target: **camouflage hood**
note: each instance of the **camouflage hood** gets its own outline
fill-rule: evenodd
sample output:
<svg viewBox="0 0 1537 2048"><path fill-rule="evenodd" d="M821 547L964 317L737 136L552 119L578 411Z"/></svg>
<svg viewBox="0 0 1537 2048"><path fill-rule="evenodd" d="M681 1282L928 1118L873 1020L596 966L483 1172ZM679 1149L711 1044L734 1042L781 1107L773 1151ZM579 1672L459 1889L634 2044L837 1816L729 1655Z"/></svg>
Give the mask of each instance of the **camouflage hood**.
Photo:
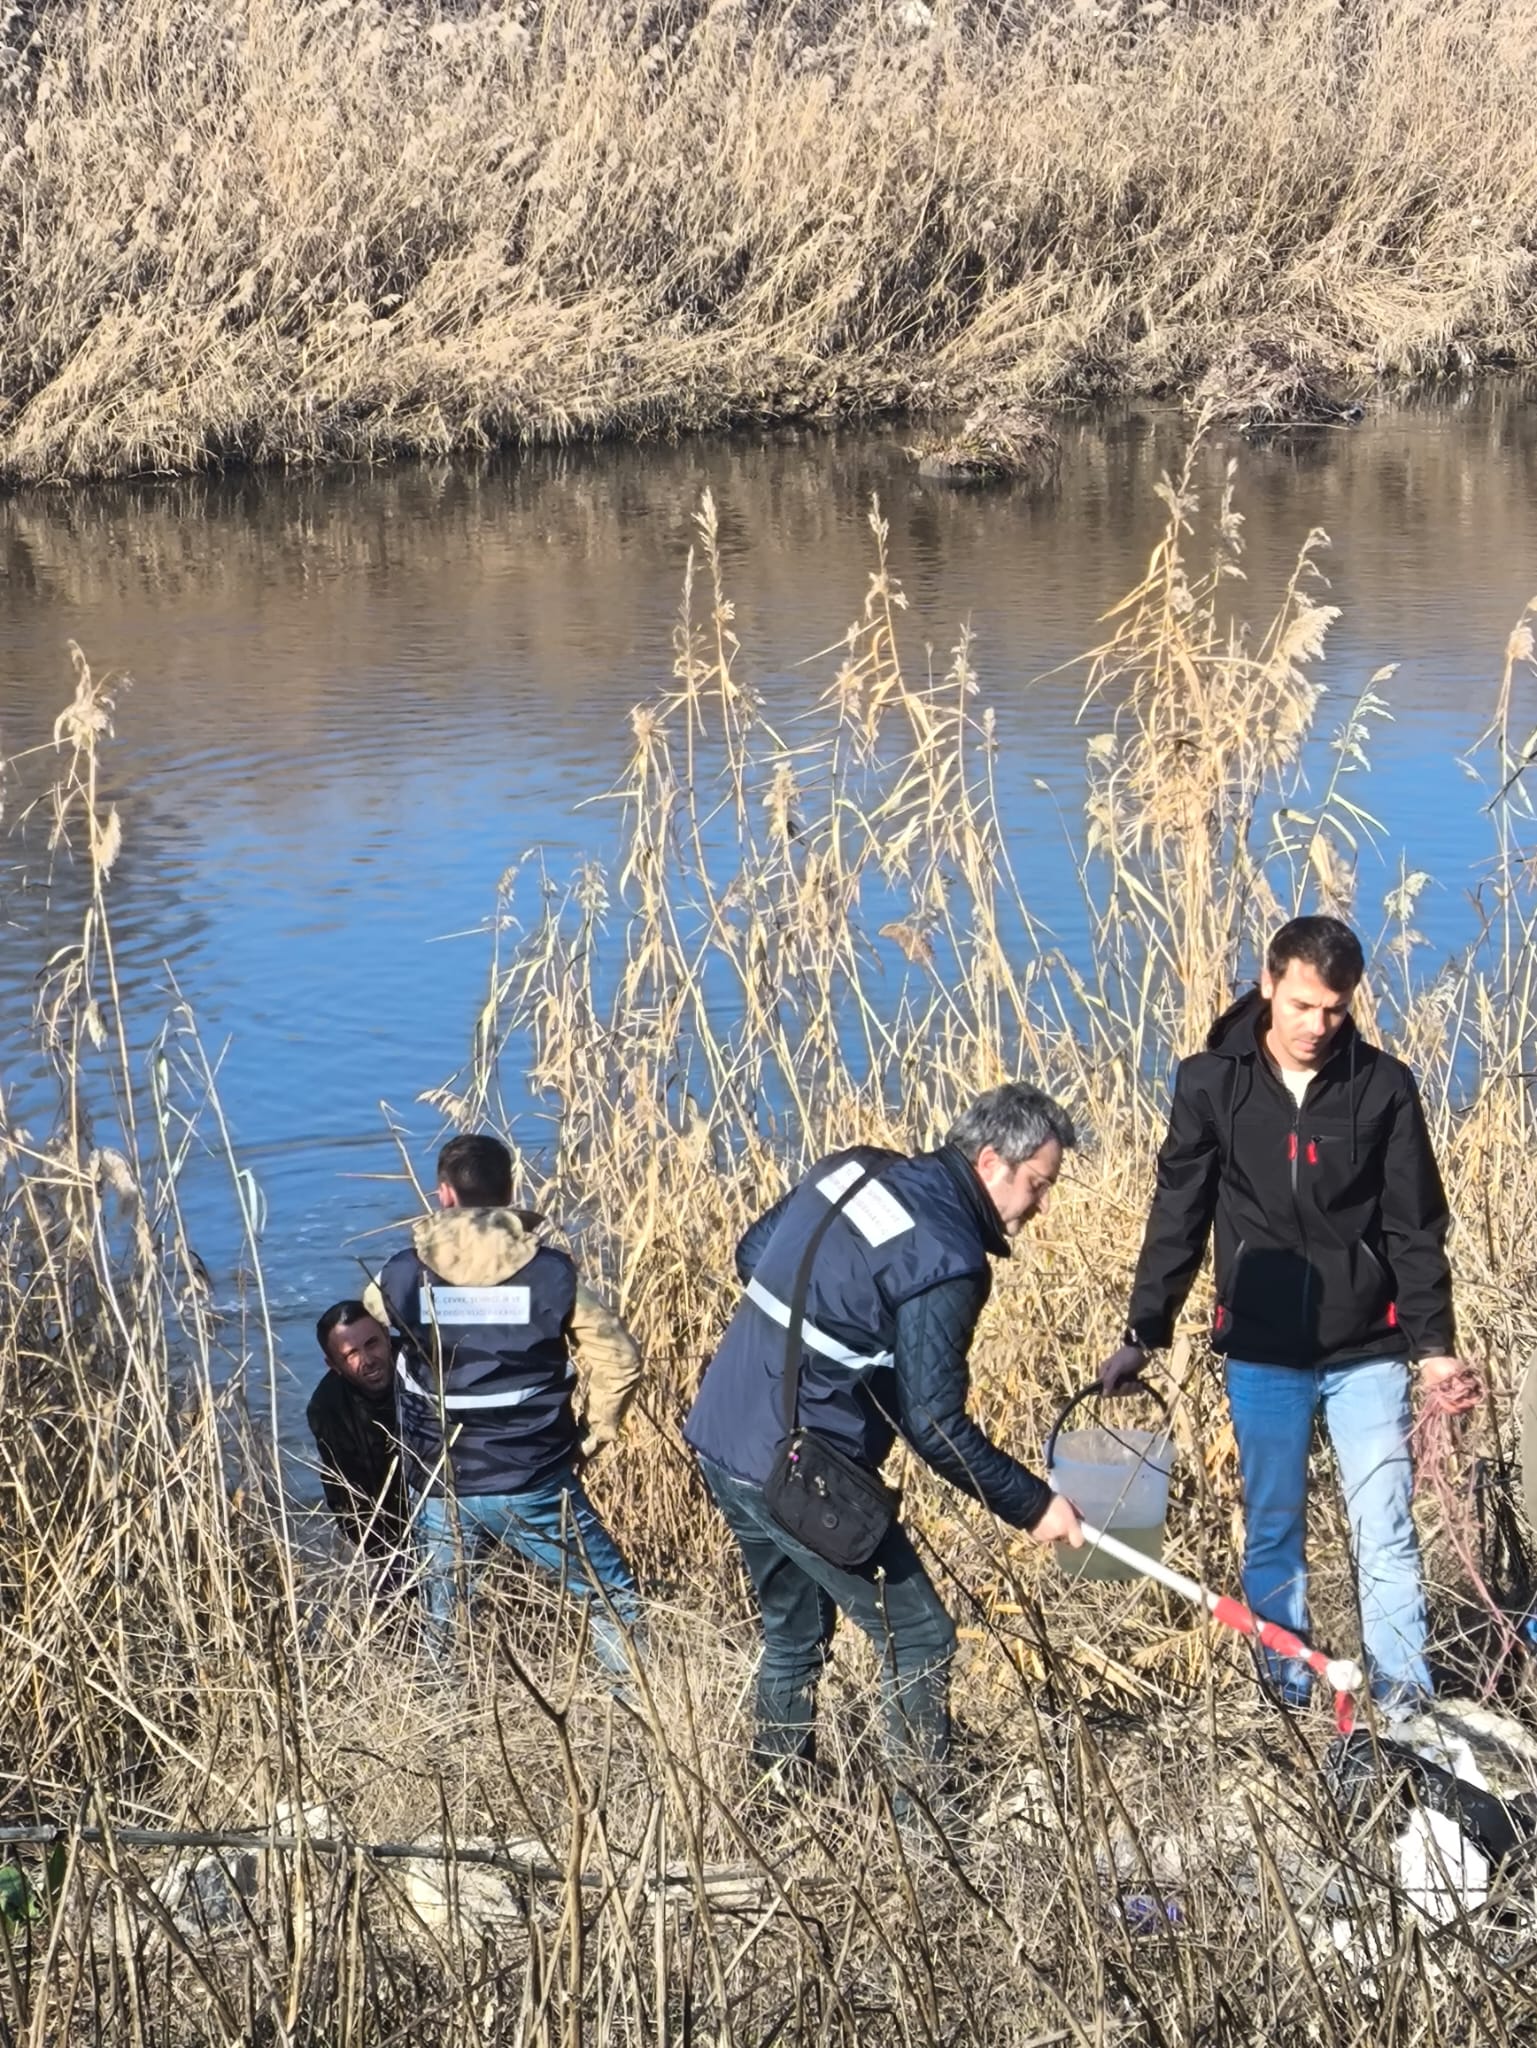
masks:
<svg viewBox="0 0 1537 2048"><path fill-rule="evenodd" d="M536 1212L509 1208L463 1208L436 1211L417 1219L412 1228L412 1245L422 1262L445 1282L456 1286L489 1287L509 1279L526 1265L541 1247L544 1218Z"/></svg>

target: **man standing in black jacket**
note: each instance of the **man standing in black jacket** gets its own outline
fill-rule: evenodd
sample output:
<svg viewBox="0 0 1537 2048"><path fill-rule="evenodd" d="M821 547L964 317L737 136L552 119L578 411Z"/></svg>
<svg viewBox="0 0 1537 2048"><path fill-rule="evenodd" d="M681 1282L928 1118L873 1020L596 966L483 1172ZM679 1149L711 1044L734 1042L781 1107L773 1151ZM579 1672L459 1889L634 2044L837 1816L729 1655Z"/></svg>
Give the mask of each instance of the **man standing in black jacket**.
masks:
<svg viewBox="0 0 1537 2048"><path fill-rule="evenodd" d="M1204 1051L1180 1063L1123 1344L1101 1371L1106 1393L1134 1387L1148 1351L1166 1345L1213 1234L1216 1300L1211 1341L1225 1363L1246 1510L1245 1598L1261 1618L1307 1632L1305 1529L1308 1463L1315 1418L1321 1413L1334 1447L1351 1527L1362 1629L1374 1697L1387 1708L1412 1711L1430 1691L1423 1584L1412 1513L1410 1361L1426 1391L1458 1375L1446 1240L1449 1212L1411 1070L1358 1034L1349 1012L1365 963L1356 934L1332 916L1292 920L1271 940L1261 983L1217 1020ZM1305 1668L1270 1658L1270 1680L1284 1705L1305 1704L1310 1680Z"/></svg>
<svg viewBox="0 0 1537 2048"><path fill-rule="evenodd" d="M868 1469L879 1467L898 1432L933 1469L1038 1542L1083 1542L1073 1506L994 1444L967 1414L969 1345L991 1286L989 1259L1009 1257L1012 1238L1046 1205L1074 1130L1065 1111L1035 1087L1012 1083L982 1096L953 1126L941 1151L915 1156L850 1152L823 1161L746 1232L736 1254L745 1294L710 1364L684 1429L712 1493L739 1544L758 1603L765 1641L757 1685L756 1763L768 1773L814 1759L815 1693L841 1609L871 1638L881 1656L888 1753L900 1786L939 1790L949 1742L948 1677L956 1639L953 1625L901 1524L894 1522L865 1566L841 1569L802 1545L774 1520L763 1491L785 1437L783 1398L787 1335L803 1262L807 1262L796 1419Z"/></svg>

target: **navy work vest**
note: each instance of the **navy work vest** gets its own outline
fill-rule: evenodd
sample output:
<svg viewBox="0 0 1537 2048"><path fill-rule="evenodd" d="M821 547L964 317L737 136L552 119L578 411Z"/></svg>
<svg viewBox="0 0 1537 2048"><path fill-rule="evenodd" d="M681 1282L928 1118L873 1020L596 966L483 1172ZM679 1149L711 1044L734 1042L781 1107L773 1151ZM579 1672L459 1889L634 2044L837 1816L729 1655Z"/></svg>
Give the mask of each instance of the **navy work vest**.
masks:
<svg viewBox="0 0 1537 2048"><path fill-rule="evenodd" d="M571 1461L579 1437L571 1400L575 1378L566 1332L577 1294L576 1270L569 1256L542 1247L506 1281L493 1287L459 1287L443 1281L410 1248L393 1256L382 1271L379 1284L401 1338L396 1357L397 1410L414 1490L443 1493L443 1426L446 1422L453 1492L466 1496L524 1491L543 1482Z"/></svg>
<svg viewBox="0 0 1537 2048"><path fill-rule="evenodd" d="M894 1351L896 1312L904 1302L951 1278L991 1274L983 1206L957 1177L973 1170L958 1154L896 1158L867 1151L836 1154L817 1165L793 1191L705 1375L683 1433L696 1452L750 1483L764 1484L785 1435L782 1386L790 1305L803 1252L828 1206L865 1162L881 1177L857 1192L828 1227L815 1254L806 1298L797 1420L873 1468L885 1459L895 1435Z"/></svg>

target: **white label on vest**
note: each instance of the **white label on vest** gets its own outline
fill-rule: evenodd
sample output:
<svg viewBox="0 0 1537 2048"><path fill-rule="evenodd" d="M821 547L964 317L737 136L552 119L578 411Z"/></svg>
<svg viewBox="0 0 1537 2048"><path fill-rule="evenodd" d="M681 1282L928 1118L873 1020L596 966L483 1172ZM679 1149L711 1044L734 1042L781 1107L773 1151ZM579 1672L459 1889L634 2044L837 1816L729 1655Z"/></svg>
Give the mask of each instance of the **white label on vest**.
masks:
<svg viewBox="0 0 1537 2048"><path fill-rule="evenodd" d="M531 1292L528 1286L470 1287L435 1286L424 1282L421 1291L421 1313L425 1324L459 1328L470 1326L528 1326L531 1316Z"/></svg>
<svg viewBox="0 0 1537 2048"><path fill-rule="evenodd" d="M872 1181L861 1188L844 1206L842 1212L871 1246L878 1246L914 1227L914 1218L882 1184ZM833 1201L857 1179L863 1170L858 1161L852 1161L817 1182L819 1191Z"/></svg>

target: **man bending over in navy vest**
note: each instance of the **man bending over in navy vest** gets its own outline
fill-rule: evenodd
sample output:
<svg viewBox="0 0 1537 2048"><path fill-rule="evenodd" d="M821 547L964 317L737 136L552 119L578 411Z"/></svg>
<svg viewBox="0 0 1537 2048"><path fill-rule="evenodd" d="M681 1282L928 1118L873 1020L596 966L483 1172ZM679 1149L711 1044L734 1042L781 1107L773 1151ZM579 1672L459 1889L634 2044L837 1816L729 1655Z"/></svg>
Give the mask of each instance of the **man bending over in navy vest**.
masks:
<svg viewBox="0 0 1537 2048"><path fill-rule="evenodd" d="M1259 1616L1305 1635L1308 1629L1306 1538L1308 1463L1316 1417L1330 1433L1351 1529L1364 1644L1374 1696L1385 1709L1415 1712L1429 1691L1426 1606L1412 1511L1410 1360L1417 1361L1421 1386L1461 1400L1447 1253L1448 1206L1411 1070L1358 1033L1349 1012L1365 968L1359 939L1340 919L1318 915L1291 920L1270 940L1262 980L1214 1023L1204 1050L1180 1062L1122 1346L1100 1371L1107 1394L1135 1387L1148 1351L1167 1345L1210 1238L1215 1237L1214 1349L1223 1354L1245 1506L1244 1597ZM1286 1709L1306 1705L1310 1673L1266 1653L1272 1694Z"/></svg>
<svg viewBox="0 0 1537 2048"><path fill-rule="evenodd" d="M639 1378L638 1348L616 1314L580 1282L571 1257L542 1240L540 1216L512 1208L512 1162L507 1147L493 1137L465 1135L447 1142L437 1160L439 1208L413 1225L412 1245L387 1261L375 1290L399 1340L395 1365L397 1407L414 1491L425 1569L424 1598L441 1642L451 1619L456 1554L471 1558L492 1544L503 1543L563 1582L576 1597L591 1600L591 1640L602 1663L618 1674L629 1669L622 1631L638 1628L641 1608L629 1569L578 1481L579 1464L617 1436ZM581 1358L587 1381L584 1414L577 1417L573 1350Z"/></svg>
<svg viewBox="0 0 1537 2048"><path fill-rule="evenodd" d="M784 1441L783 1383L792 1301L804 1255L822 1224L806 1284L796 1421L870 1469L882 1464L898 1431L918 1457L993 1513L1043 1543L1083 1541L1073 1506L992 1442L967 1414L970 1343L991 1286L989 1259L1009 1256L1011 1239L1046 1205L1074 1130L1068 1115L1041 1090L1017 1082L989 1091L959 1118L939 1151L910 1157L857 1149L825 1159L745 1233L736 1254L746 1291L711 1362L684 1429L710 1488L740 1547L758 1604L764 1640L757 1685L754 1765L777 1776L815 1758L815 1696L840 1609L866 1633L880 1653L887 1750L905 1812L907 1787L942 1790L950 1734L948 1684L956 1631L900 1523L893 1522L866 1565L837 1568L791 1537L771 1514L763 1492ZM828 1222L828 1210L863 1167L874 1173Z"/></svg>

